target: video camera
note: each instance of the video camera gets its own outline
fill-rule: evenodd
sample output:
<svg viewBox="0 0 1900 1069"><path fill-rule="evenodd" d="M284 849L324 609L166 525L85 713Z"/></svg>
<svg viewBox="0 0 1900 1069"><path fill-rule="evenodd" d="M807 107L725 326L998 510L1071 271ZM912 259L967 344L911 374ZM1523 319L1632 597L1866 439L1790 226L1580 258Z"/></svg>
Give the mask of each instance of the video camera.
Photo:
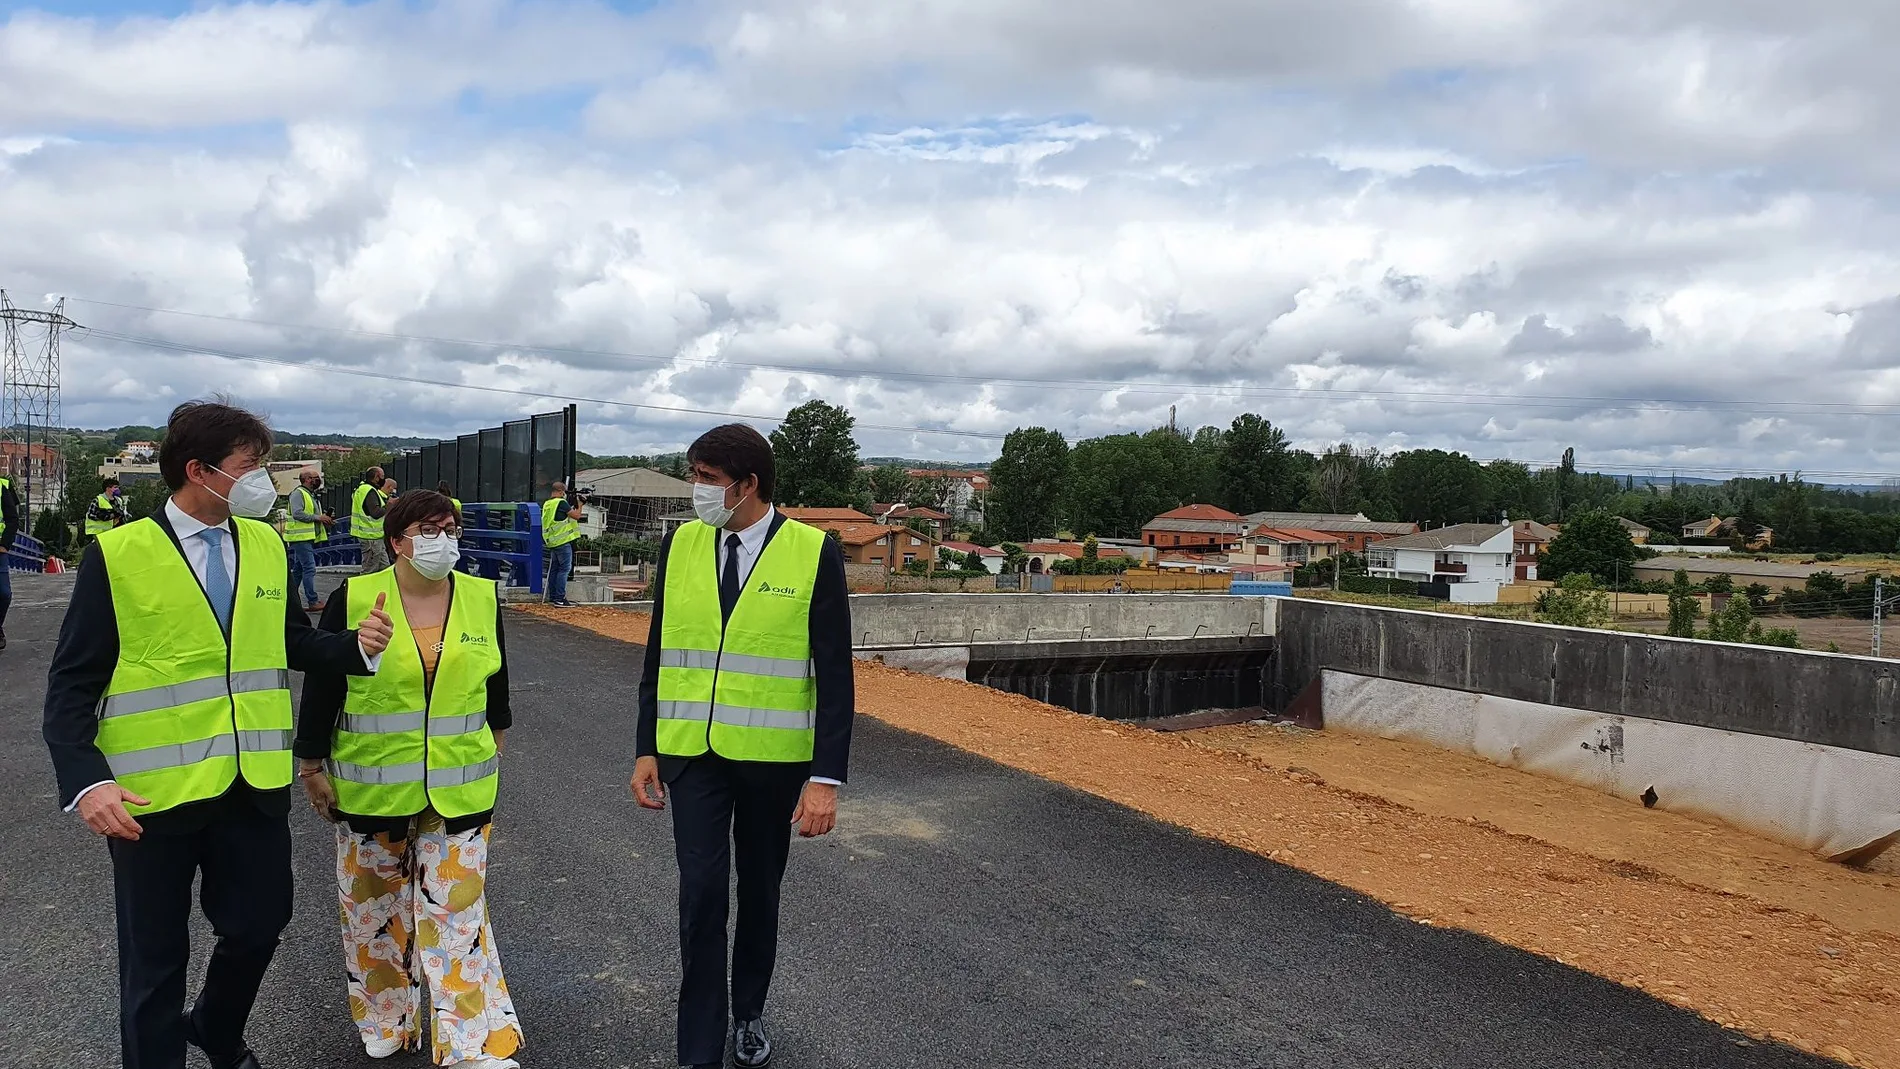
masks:
<svg viewBox="0 0 1900 1069"><path fill-rule="evenodd" d="M595 494L595 488L591 487L577 487L570 490L570 496L576 500L583 502Z"/></svg>

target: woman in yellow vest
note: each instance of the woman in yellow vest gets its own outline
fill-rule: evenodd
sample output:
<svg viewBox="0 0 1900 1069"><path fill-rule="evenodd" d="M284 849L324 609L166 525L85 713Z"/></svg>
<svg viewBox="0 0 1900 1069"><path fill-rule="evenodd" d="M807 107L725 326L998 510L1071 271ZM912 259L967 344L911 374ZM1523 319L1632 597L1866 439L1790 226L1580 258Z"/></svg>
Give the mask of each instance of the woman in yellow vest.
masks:
<svg viewBox="0 0 1900 1069"><path fill-rule="evenodd" d="M307 675L295 746L301 781L314 808L337 825L338 882L349 1000L367 1054L376 1059L421 1046L427 1000L435 1064L485 1069L517 1069L522 1036L488 919L484 885L503 734L512 721L499 601L495 582L457 572L459 521L450 500L432 491L413 491L394 499L384 520L392 568L351 578L323 615L322 628L340 630L354 608L382 599L395 630L377 676Z"/></svg>

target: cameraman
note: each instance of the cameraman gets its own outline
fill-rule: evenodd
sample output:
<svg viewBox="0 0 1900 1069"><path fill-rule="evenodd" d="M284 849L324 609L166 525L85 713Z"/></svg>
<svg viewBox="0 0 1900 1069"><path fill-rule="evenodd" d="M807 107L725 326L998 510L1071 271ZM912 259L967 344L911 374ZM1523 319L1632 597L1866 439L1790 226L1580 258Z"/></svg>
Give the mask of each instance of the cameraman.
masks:
<svg viewBox="0 0 1900 1069"><path fill-rule="evenodd" d="M574 543L580 538L579 523L586 519L582 506L586 500L583 494L577 493L570 498L565 482L555 482L552 488L550 498L543 503L542 517L544 545L547 550L547 602L557 606L571 606L566 597L567 581L572 570Z"/></svg>

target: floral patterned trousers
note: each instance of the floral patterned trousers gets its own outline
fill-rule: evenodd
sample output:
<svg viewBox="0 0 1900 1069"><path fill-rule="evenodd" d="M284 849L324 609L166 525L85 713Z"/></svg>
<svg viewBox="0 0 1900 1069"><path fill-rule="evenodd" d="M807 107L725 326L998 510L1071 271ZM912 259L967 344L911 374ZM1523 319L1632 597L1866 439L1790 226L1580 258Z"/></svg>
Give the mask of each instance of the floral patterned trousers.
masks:
<svg viewBox="0 0 1900 1069"><path fill-rule="evenodd" d="M366 1047L421 1049L425 1030L420 1011L426 997L431 1010L434 1063L447 1066L483 1058L509 1059L524 1043L487 915L485 892L486 861L491 825L450 835L433 810L414 818L406 838L383 833L357 834L345 822L337 825L340 914L352 1014Z"/></svg>

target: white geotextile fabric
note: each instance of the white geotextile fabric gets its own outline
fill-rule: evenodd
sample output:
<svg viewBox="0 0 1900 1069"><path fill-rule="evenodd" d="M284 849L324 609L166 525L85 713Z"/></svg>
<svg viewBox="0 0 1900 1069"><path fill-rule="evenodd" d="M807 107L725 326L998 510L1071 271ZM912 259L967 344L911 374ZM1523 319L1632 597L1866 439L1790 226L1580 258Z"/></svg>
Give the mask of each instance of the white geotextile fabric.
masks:
<svg viewBox="0 0 1900 1069"><path fill-rule="evenodd" d="M1900 758L1737 732L1593 712L1326 670L1322 675L1323 720L1327 729L1423 743L1478 756L1496 764L1547 775L1637 802L1652 788L1662 809L1718 820L1831 859L1867 860L1900 837Z"/></svg>

